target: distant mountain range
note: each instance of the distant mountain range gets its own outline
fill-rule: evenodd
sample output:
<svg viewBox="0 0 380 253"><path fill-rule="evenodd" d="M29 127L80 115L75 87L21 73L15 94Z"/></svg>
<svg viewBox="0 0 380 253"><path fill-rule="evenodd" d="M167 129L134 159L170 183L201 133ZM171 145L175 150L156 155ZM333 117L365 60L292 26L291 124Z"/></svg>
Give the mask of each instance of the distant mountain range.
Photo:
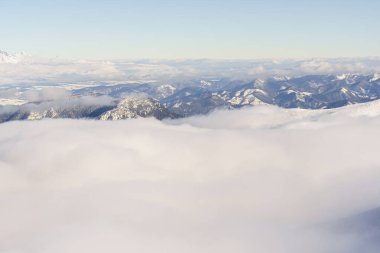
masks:
<svg viewBox="0 0 380 253"><path fill-rule="evenodd" d="M380 98L380 75L376 74L369 75L349 74L342 75L310 75L299 77L276 76L265 79L257 79L250 81L243 81L227 79L222 79L181 81L174 84L164 84L156 82L142 83L97 84L87 87L70 90L72 98L108 96L112 98L114 102L106 105L86 104L66 102L58 102L50 101L47 105L43 102L35 102L22 105L4 106L0 107L0 121L4 122L12 120L30 120L46 118L91 118L105 120L113 120L142 117L154 117L158 119L185 117L200 114L205 114L216 109L231 109L264 104L274 105L285 108L323 109L334 108L352 104L369 102Z"/></svg>

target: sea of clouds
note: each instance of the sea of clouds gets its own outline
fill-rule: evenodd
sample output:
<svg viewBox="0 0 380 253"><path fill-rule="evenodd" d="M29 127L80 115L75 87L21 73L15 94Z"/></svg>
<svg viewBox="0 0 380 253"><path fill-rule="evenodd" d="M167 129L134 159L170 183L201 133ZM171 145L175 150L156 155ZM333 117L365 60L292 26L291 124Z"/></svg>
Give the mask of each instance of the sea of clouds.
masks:
<svg viewBox="0 0 380 253"><path fill-rule="evenodd" d="M379 252L379 242L373 238L379 235L377 229L338 229L336 225L361 213L380 206L380 162L378 141L380 137L380 102L375 102L337 109L320 111L286 110L271 106L262 106L234 111L217 111L209 115L176 120L159 121L152 119L144 119L109 122L86 120L46 120L34 122L11 122L0 125L0 252L4 253L155 252L175 253L179 252L296 253L322 253Z"/></svg>

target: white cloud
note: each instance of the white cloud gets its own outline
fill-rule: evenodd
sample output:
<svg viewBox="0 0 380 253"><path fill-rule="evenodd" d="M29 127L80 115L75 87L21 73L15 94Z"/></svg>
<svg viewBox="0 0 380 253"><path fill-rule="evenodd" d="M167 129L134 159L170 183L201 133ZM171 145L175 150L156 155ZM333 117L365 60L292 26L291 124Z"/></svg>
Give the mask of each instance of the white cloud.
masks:
<svg viewBox="0 0 380 253"><path fill-rule="evenodd" d="M28 90L22 94L23 98L28 101L30 102L34 102L47 101L52 100L67 99L70 97L70 93L66 90L62 88L48 87L46 87L42 89L36 89Z"/></svg>
<svg viewBox="0 0 380 253"><path fill-rule="evenodd" d="M355 60L347 62L344 61L340 62L329 62L326 60L314 60L310 61L306 61L301 64L300 68L304 73L319 74L325 74L348 73L361 73L368 74L379 71L379 66L373 66L369 65L364 62L359 60L355 61Z"/></svg>
<svg viewBox="0 0 380 253"><path fill-rule="evenodd" d="M173 121L160 122L152 119L106 122L78 120L49 120L34 122L12 122L0 125L0 244L0 252L145 252L274 252L279 253L318 252L375 252L379 249L356 234L337 234L314 225L350 215L379 206L380 182L378 147L380 116L380 103L353 106L342 109L321 111L287 110L266 106L236 111L222 111L209 115Z"/></svg>
<svg viewBox="0 0 380 253"><path fill-rule="evenodd" d="M94 81L119 80L123 77L123 73L118 70L114 63L103 61L96 62L94 61L70 61L66 60L33 58L28 61L23 61L16 63L6 63L0 64L0 85L9 84L37 85L42 84L50 84L55 85L61 83L65 83L87 81Z"/></svg>
<svg viewBox="0 0 380 253"><path fill-rule="evenodd" d="M149 81L153 80L164 81L170 80L175 81L202 78L219 78L246 79L263 78L276 75L282 75L295 76L313 74L331 74L352 73L371 74L380 71L380 58L334 59L270 60L202 60L154 61L150 60L130 61L98 61L51 59L42 58L25 55L15 57L18 61L0 61L0 85L58 85L64 83L74 84L80 82L125 81Z"/></svg>

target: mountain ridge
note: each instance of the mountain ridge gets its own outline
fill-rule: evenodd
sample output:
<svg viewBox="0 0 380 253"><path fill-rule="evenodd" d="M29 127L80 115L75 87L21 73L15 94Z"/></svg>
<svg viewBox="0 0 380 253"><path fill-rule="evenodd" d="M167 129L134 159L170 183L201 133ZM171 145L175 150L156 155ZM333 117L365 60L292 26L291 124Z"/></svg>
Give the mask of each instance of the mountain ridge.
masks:
<svg viewBox="0 0 380 253"><path fill-rule="evenodd" d="M376 73L369 75L351 74L329 75L309 75L296 77L278 76L265 79L256 79L249 81L243 81L227 79L196 79L179 82L120 83L111 85L104 82L74 89L67 89L68 96L66 100L43 102L33 101L18 105L31 90L38 93L44 87L19 87L13 98L7 94L13 92L15 87L3 88L8 97L3 98L8 105L14 99L16 105L0 106L0 121L52 118L90 118L111 120L144 117L154 117L158 119L186 117L201 114L206 114L217 109L237 109L248 106L254 106L266 104L287 108L318 109L327 109L340 107L353 104L364 103L380 99L380 76ZM81 98L90 96L94 102L90 105L77 105L71 98ZM114 102L110 104L101 104L97 105L96 100L100 97L108 97ZM54 91L50 90L47 94L54 95ZM63 90L66 86L58 86Z"/></svg>

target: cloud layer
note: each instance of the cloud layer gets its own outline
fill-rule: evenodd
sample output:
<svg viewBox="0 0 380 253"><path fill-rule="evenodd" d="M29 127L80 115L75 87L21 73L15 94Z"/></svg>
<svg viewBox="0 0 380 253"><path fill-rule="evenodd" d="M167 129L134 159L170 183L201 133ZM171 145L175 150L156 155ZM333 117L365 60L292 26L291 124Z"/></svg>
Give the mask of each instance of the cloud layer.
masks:
<svg viewBox="0 0 380 253"><path fill-rule="evenodd" d="M380 160L378 154L380 115L380 103L376 102L341 109L320 111L286 110L268 106L263 106L235 111L219 111L210 115L165 122L147 119L113 122L105 122L78 120L49 120L34 122L13 122L0 125L0 236L0 252L136 252L277 252L285 253L318 252L377 252L379 248L360 234L331 232L321 225L380 206Z"/></svg>
<svg viewBox="0 0 380 253"><path fill-rule="evenodd" d="M176 81L200 78L218 78L247 79L264 78L278 75L294 76L316 74L335 74L350 73L371 74L380 72L380 57L350 59L346 58L338 59L311 59L253 60L170 60L148 60L102 61L68 60L56 58L50 59L30 56L25 54L11 55L6 54L10 61L0 61L0 85L54 85L72 83L118 81Z"/></svg>

